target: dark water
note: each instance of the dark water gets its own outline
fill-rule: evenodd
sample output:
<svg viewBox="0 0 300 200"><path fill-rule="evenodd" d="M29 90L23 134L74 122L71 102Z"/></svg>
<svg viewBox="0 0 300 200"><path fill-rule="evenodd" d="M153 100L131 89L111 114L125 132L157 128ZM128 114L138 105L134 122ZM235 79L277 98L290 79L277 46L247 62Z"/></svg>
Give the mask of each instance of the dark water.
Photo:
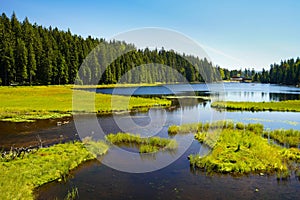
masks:
<svg viewBox="0 0 300 200"><path fill-rule="evenodd" d="M175 161L163 168L147 173L128 173L116 170L105 165L108 158L119 150L113 148L103 157L101 162L97 160L88 162L82 165L78 169L74 170L66 182L59 183L55 182L44 185L36 191L37 199L63 199L69 190L76 187L79 192L79 199L299 199L300 182L294 175L287 181L277 181L275 175L261 176L255 174L239 177L235 177L228 175L206 175L204 171L190 169L188 155L207 151L206 147L201 145L196 141L192 141L191 145L187 146L187 150L180 154L181 152L158 154L152 157L146 157L141 156L136 159L150 164L160 160L178 156ZM25 145L32 140L37 141L37 136L47 143L51 141L80 137L91 136L96 139L102 139L104 134L99 134L99 125L105 133L115 133L120 131L138 133L144 136L158 135L162 137L168 137L167 130L169 125L196 122L208 122L216 120L227 119L249 123L262 123L267 128L272 129L283 128L287 129L291 128L300 130L300 113L290 112L222 112L210 108L210 101L200 102L191 100L172 109L150 109L149 112L117 115L109 115L97 117L87 115L76 118L76 125L85 131L77 134L74 120L67 119L71 122L61 126L56 126L56 121L40 121L36 123L0 123L0 129L1 145L8 145L21 143ZM196 95L207 96L212 95L221 96L227 100L269 101L273 100L278 101L288 99L299 99L300 92L298 88L274 85L225 83L226 90L219 93L208 91L204 84L196 84L191 86L197 91ZM169 92L160 93L155 90L164 90L164 86L142 89L135 95L156 95L161 94L165 95L181 93L184 86L168 85ZM118 157L119 161L125 165L136 164L128 157ZM181 142L186 137L193 138L193 135L176 138ZM123 93L129 88L121 88Z"/></svg>

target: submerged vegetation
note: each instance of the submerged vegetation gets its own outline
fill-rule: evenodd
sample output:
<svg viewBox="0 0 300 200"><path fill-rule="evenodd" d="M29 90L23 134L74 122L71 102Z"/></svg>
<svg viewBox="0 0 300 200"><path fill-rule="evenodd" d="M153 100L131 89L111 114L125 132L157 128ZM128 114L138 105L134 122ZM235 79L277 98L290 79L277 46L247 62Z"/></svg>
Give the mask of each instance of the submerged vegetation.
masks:
<svg viewBox="0 0 300 200"><path fill-rule="evenodd" d="M220 109L235 110L255 111L287 111L300 112L300 100L285 100L287 101L273 102L245 102L225 101L213 102L211 106L214 108Z"/></svg>
<svg viewBox="0 0 300 200"><path fill-rule="evenodd" d="M33 121L37 119L42 119L59 118L72 115L72 104L73 86L69 85L65 86L47 86L1 87L0 100L1 98L0 113L0 121L10 121L14 122ZM77 112L112 113L110 112L122 110L129 111L135 109L147 108L158 105L167 106L171 104L171 101L163 99L155 98L128 97L102 94L94 94L94 93L81 90L76 90L76 95L81 95L81 102L79 102L81 109L76 111ZM90 101L93 97L95 95L95 107L91 108ZM112 103L112 97L113 99L113 106Z"/></svg>
<svg viewBox="0 0 300 200"><path fill-rule="evenodd" d="M288 176L291 169L290 168L289 161L296 162L300 162L300 150L296 148L285 148L268 143L268 140L262 137L263 133L266 134L262 124L249 124L237 123L235 124L231 121L219 121L211 123L187 124L181 126L170 126L169 130L169 134L191 132L195 134L195 138L201 143L204 143L210 147L211 151L209 154L202 157L199 155L190 155L189 158L191 166L204 169L208 172L231 173L239 174L255 172L276 173L280 178ZM285 141L289 141L297 139L299 140L298 131L286 130L277 130L269 132L271 136L276 132L278 136L280 132L286 133L284 135Z"/></svg>
<svg viewBox="0 0 300 200"><path fill-rule="evenodd" d="M154 137L144 138L139 135L137 135L129 133L118 133L116 134L110 134L106 136L106 139L111 143L117 145L127 144L132 145L137 145L139 148L139 152L142 153L151 153L156 152L162 149L165 150L172 150L176 149L178 145L176 141L176 140L166 138Z"/></svg>
<svg viewBox="0 0 300 200"><path fill-rule="evenodd" d="M44 184L55 180L62 181L68 176L69 172L83 162L93 159L98 155L103 155L108 149L108 145L101 141L91 143L87 142L88 145L94 146L94 149L98 148L97 155L86 150L84 143L79 142L59 144L46 148L42 148L35 152L25 154L24 157L19 157L9 161L5 159L1 159L0 164L1 177L0 182L0 199L34 199L33 190L38 187Z"/></svg>

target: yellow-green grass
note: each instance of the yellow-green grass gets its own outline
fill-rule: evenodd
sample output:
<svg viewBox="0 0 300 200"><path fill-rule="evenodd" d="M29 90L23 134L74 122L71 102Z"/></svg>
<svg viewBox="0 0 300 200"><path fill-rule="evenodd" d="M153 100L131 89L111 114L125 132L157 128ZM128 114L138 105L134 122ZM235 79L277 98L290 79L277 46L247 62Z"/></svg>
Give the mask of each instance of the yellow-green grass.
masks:
<svg viewBox="0 0 300 200"><path fill-rule="evenodd" d="M299 144L300 146L300 132L299 130L295 130L291 129L287 130L281 129L276 129L278 130L266 131L263 134L264 137L269 137L272 139L273 139L283 145L285 145L285 144L291 147L298 147Z"/></svg>
<svg viewBox="0 0 300 200"><path fill-rule="evenodd" d="M285 100L287 101L273 102L243 102L227 101L223 101L213 102L211 106L214 108L220 109L235 110L255 111L285 111L300 112L300 100Z"/></svg>
<svg viewBox="0 0 300 200"><path fill-rule="evenodd" d="M275 145L269 144L267 139L262 137L263 131L263 124L247 124L239 123L233 124L232 121L218 121L210 124L209 123L201 124L203 123L195 124L186 124L183 126L176 126L177 131L175 130L176 133L180 133L180 130L192 130L192 133L195 133L195 137L200 143L204 143L210 147L211 151L209 154L202 157L198 154L189 156L191 166L204 169L208 172L227 173L232 173L239 174L259 172L270 173L276 172L279 176L287 176L289 173L289 167L288 163L291 159L294 162L300 162L300 150L296 148L285 148Z"/></svg>
<svg viewBox="0 0 300 200"><path fill-rule="evenodd" d="M178 146L176 140L172 139L157 137L142 138L140 135L138 135L130 133L119 133L115 134L109 134L106 136L106 140L107 140L111 143L117 145L127 144L136 145L139 147L139 152L142 153L151 153L159 151L160 149L167 150L173 150L177 148Z"/></svg>
<svg viewBox="0 0 300 200"><path fill-rule="evenodd" d="M126 88L127 87L135 87L152 86L158 86L166 83L158 82L154 82L156 83L121 83L113 84L97 85L77 85L74 87L79 88L95 88L93 89L100 88L109 88L122 87Z"/></svg>
<svg viewBox="0 0 300 200"><path fill-rule="evenodd" d="M73 89L73 85L66 85L64 86L36 86L0 87L0 97L1 101L0 108L0 120L5 121L21 122L22 121L33 121L37 119L42 119L59 118L72 115L73 107L72 108ZM148 108L157 105L167 106L171 104L171 101L163 99L153 98L129 97L103 94L95 94L95 93L82 90L78 90L73 94L80 99L76 102L81 107L75 111L80 112L110 113L114 111L129 111L138 108ZM95 101L90 101L94 99L95 97Z"/></svg>
<svg viewBox="0 0 300 200"><path fill-rule="evenodd" d="M69 173L73 169L82 163L88 160L94 159L97 155L86 150L84 144L80 142L75 142L73 143L59 144L46 148L41 148L36 152L27 154L22 158L16 158L13 160L8 161L3 159L0 162L0 169L1 173L0 184L0 199L34 199L34 195L33 193L34 189L44 184L55 180L62 181ZM98 141L88 145L96 146L98 155L103 154L108 150L108 146L104 142Z"/></svg>

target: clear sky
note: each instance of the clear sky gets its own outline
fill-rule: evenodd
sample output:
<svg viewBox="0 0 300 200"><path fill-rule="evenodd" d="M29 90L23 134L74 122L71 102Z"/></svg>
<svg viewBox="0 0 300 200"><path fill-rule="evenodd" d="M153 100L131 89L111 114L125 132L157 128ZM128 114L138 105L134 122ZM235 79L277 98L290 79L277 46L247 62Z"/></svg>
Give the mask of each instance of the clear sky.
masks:
<svg viewBox="0 0 300 200"><path fill-rule="evenodd" d="M18 18L23 21L26 15L30 22L45 26L57 27L63 30L70 28L71 32L85 37L89 35L96 37L109 38L121 32L144 27L160 27L175 30L191 38L201 45L214 63L229 69L250 68L260 69L269 67L273 63L281 60L300 56L300 1L296 0L184 0L105 0L92 1L60 0L43 1L39 0L0 0L0 10L10 17L14 10Z"/></svg>

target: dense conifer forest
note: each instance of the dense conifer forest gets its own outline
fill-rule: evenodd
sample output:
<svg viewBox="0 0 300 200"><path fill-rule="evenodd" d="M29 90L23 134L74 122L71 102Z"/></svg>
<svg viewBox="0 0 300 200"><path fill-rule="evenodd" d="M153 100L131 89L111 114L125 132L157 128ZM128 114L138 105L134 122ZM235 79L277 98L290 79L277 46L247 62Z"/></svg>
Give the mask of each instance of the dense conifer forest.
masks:
<svg viewBox="0 0 300 200"><path fill-rule="evenodd" d="M201 60L192 56L181 55L173 51L167 51L163 49L157 50L150 50L147 48L143 50L139 50L132 45L119 41L106 41L103 39L89 37L85 38L71 33L70 30L66 31L62 31L57 28L48 28L35 24L31 24L26 17L22 23L18 20L14 12L10 18L3 13L0 19L0 79L1 85L19 84L26 85L72 84L76 78L80 65L85 63L80 75L82 83L86 84L95 83L95 79L100 84L108 84L120 81L130 83L175 82L182 81L182 77L179 77L178 72L190 82L206 80L210 82L216 80L217 69L212 67L212 63L205 59ZM168 66L176 70L170 70L170 68L157 66L157 64ZM130 70L140 65L139 71ZM111 58L117 58L112 62L107 62ZM127 53L120 56L116 56L124 51ZM85 57L89 58L84 63ZM142 64L147 64L144 68Z"/></svg>
<svg viewBox="0 0 300 200"><path fill-rule="evenodd" d="M77 77L80 83L87 84L109 84L118 82L131 83L146 83L161 82L165 83L182 82L186 80L190 82L200 82L204 81L209 82L221 80L228 80L233 76L239 75L257 82L295 85L300 83L300 58L283 61L279 64L272 64L269 71L264 69L260 72L256 72L254 69L236 70L230 70L218 67L214 67L212 63L205 58L203 59L188 55L182 55L172 50L157 49L151 50L147 48L142 50L137 48L133 45L120 41L107 41L104 39L93 38L90 36L86 38L73 34L69 31L64 31L50 27L46 28L36 24L31 24L27 17L21 23L14 12L9 19L4 12L0 18L0 85L9 85L13 84L28 85L73 84ZM78 71L81 65L82 67L78 77Z"/></svg>

